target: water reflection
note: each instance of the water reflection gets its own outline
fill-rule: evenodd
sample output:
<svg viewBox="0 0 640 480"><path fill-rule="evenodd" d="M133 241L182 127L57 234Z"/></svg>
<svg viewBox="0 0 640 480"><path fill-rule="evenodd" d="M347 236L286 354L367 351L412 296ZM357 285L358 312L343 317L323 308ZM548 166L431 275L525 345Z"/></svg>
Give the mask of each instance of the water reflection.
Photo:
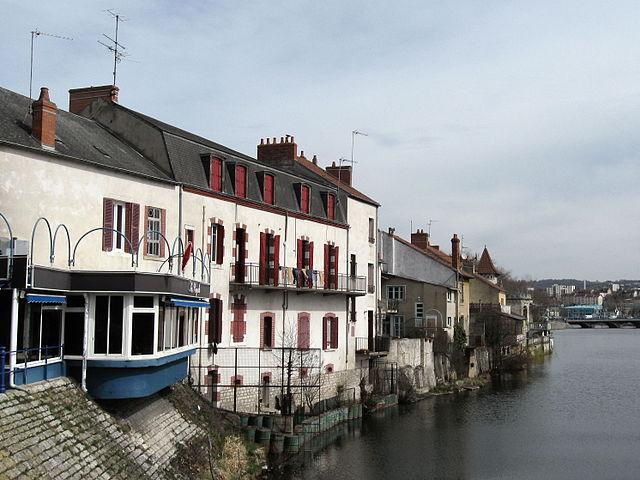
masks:
<svg viewBox="0 0 640 480"><path fill-rule="evenodd" d="M637 373L640 362L640 330L575 330L556 333L554 356L525 372L496 379L490 387L481 390L431 398L412 406L389 409L366 419L358 426L343 428L336 432L336 443L306 455L304 459L289 467L277 477L291 479L393 478L528 479L551 478L638 478L640 470L640 405L637 401L640 391Z"/></svg>

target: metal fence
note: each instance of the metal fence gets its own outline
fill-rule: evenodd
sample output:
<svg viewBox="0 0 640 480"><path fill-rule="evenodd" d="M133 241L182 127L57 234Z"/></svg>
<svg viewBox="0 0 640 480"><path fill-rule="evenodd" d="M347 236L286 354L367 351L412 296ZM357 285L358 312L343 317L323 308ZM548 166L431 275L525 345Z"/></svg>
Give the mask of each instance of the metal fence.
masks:
<svg viewBox="0 0 640 480"><path fill-rule="evenodd" d="M237 412L252 413L294 414L303 416L312 410L314 405L320 401L322 353L320 349L304 349L283 347L266 349L243 347L200 347L192 358L190 369L190 380L194 388L217 407Z"/></svg>
<svg viewBox="0 0 640 480"><path fill-rule="evenodd" d="M59 377L60 371L64 371L64 365L62 361L63 351L63 345L56 345L54 346L49 346L19 349L13 351L7 350L4 346L0 346L0 393L5 393L7 388L12 382L22 384ZM62 364L63 368L54 370L50 366L53 364ZM13 355L15 359L15 366L12 370L10 359Z"/></svg>

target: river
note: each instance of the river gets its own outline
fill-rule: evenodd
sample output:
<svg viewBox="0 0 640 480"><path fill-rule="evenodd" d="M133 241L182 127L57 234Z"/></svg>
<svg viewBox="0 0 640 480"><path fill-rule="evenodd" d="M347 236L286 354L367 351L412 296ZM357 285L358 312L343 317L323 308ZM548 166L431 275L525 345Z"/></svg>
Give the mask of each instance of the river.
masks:
<svg viewBox="0 0 640 480"><path fill-rule="evenodd" d="M419 479L423 478L462 479L639 479L640 472L640 329L573 329L555 332L555 352L542 363L523 373L477 391L429 398L414 405L394 408L366 419L360 425L341 428L337 442L314 454L301 455L297 464L291 465L278 477L288 479Z"/></svg>

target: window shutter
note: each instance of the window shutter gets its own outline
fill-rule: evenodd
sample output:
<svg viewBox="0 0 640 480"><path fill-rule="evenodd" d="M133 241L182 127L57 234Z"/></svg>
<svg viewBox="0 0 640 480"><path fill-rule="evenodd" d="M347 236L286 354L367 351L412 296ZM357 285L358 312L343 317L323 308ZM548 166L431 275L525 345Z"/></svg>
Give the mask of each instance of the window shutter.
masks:
<svg viewBox="0 0 640 480"><path fill-rule="evenodd" d="M308 315L304 314L299 314L298 319L298 348L303 349L308 349L310 345L310 328L309 319Z"/></svg>
<svg viewBox="0 0 640 480"><path fill-rule="evenodd" d="M330 319L331 323L331 347L334 348L338 348L338 319L337 317L333 317Z"/></svg>
<svg viewBox="0 0 640 480"><path fill-rule="evenodd" d="M163 258L166 253L165 248L166 247L165 243L166 231L166 211L165 209L161 209L161 217L160 228L162 235L159 239L160 244L160 248L159 250L161 258L162 256Z"/></svg>
<svg viewBox="0 0 640 480"><path fill-rule="evenodd" d="M132 242L132 203L125 203L125 232L123 232L125 236L129 241L124 240L124 251L130 254L131 250L130 245Z"/></svg>
<svg viewBox="0 0 640 480"><path fill-rule="evenodd" d="M217 343L222 343L222 315L223 303L221 299L216 299L214 304L215 306L215 320L217 332L215 337Z"/></svg>
<svg viewBox="0 0 640 480"><path fill-rule="evenodd" d="M330 278L330 264L329 260L330 256L330 247L327 243L324 246L324 288L327 289L329 288Z"/></svg>
<svg viewBox="0 0 640 480"><path fill-rule="evenodd" d="M140 204L132 204L131 225L131 237L132 247L136 252L138 249L140 237L139 227L140 221Z"/></svg>
<svg viewBox="0 0 640 480"><path fill-rule="evenodd" d="M217 245L211 247L216 249L216 264L223 264L224 248L224 236L225 230L223 225L218 224L213 226L213 228L217 228L217 233L216 237Z"/></svg>
<svg viewBox="0 0 640 480"><path fill-rule="evenodd" d="M110 230L103 230L103 238L102 247L103 251L113 251L113 238L114 232L109 229L113 229L113 199L103 198L103 227Z"/></svg>
<svg viewBox="0 0 640 480"><path fill-rule="evenodd" d="M216 329L217 325L215 320L216 318L216 314L215 309L216 311L215 299L210 299L209 301L208 324L208 343L217 343L216 340L217 334Z"/></svg>
<svg viewBox="0 0 640 480"><path fill-rule="evenodd" d="M309 265L308 265L310 270L313 270L313 262L314 244L313 242L309 242L308 246L309 250ZM309 287L312 288L314 283L314 279L312 274L308 280Z"/></svg>
<svg viewBox="0 0 640 480"><path fill-rule="evenodd" d="M327 317L323 317L323 321L322 323L323 327L323 331L322 348L326 350L328 346L327 343L327 327L328 319Z"/></svg>
<svg viewBox="0 0 640 480"><path fill-rule="evenodd" d="M339 260L339 247L336 246L334 249L334 277L333 281L334 285L334 288L338 289L339 288L338 281L339 276L338 272Z"/></svg>
<svg viewBox="0 0 640 480"><path fill-rule="evenodd" d="M278 286L279 282L279 260L280 254L279 256L280 250L280 235L276 235L274 238L274 261L273 282L274 286Z"/></svg>
<svg viewBox="0 0 640 480"><path fill-rule="evenodd" d="M210 188L214 191L221 191L222 187L222 161L217 158L212 158L210 166Z"/></svg>
<svg viewBox="0 0 640 480"><path fill-rule="evenodd" d="M267 283L267 238L267 234L263 232L260 232L260 245L259 268L259 284L263 285Z"/></svg>
<svg viewBox="0 0 640 480"><path fill-rule="evenodd" d="M240 165L236 165L235 172L235 186L236 188L235 195L242 198L246 197L246 167Z"/></svg>
<svg viewBox="0 0 640 480"><path fill-rule="evenodd" d="M263 185L264 193L264 202L270 204L274 204L274 176L266 174L268 175L264 175Z"/></svg>
<svg viewBox="0 0 640 480"><path fill-rule="evenodd" d="M304 255L303 246L303 240L299 239L297 241L297 268L302 270L303 266L303 259Z"/></svg>

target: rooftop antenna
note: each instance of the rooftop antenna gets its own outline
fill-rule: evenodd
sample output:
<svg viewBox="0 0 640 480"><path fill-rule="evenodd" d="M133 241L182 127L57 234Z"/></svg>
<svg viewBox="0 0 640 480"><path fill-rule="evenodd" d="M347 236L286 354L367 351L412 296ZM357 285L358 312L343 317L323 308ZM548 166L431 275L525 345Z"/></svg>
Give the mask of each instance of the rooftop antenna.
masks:
<svg viewBox="0 0 640 480"><path fill-rule="evenodd" d="M353 168L354 160L354 151L355 139L356 135L368 136L368 134L357 130L353 130L352 132L351 151L351 163Z"/></svg>
<svg viewBox="0 0 640 480"><path fill-rule="evenodd" d="M431 229L432 223L435 223L439 221L440 220L430 219L429 219L427 224L428 226L428 234L430 238L431 236Z"/></svg>
<svg viewBox="0 0 640 480"><path fill-rule="evenodd" d="M105 34L101 34L108 40L109 44L99 40L98 43L104 46L111 52L113 52L114 59L113 76L113 85L116 85L117 71L117 65L127 54L121 50L126 50L126 47L122 44L118 42L119 23L128 20L119 13L109 9L105 11L111 15L115 20L115 38L112 38Z"/></svg>
<svg viewBox="0 0 640 480"><path fill-rule="evenodd" d="M31 31L30 56L30 68L29 91L29 96L31 100L32 98L33 70L34 56L34 41L36 37L41 36L45 36L65 40L73 40L72 38L43 32L39 31L36 27L36 29Z"/></svg>

